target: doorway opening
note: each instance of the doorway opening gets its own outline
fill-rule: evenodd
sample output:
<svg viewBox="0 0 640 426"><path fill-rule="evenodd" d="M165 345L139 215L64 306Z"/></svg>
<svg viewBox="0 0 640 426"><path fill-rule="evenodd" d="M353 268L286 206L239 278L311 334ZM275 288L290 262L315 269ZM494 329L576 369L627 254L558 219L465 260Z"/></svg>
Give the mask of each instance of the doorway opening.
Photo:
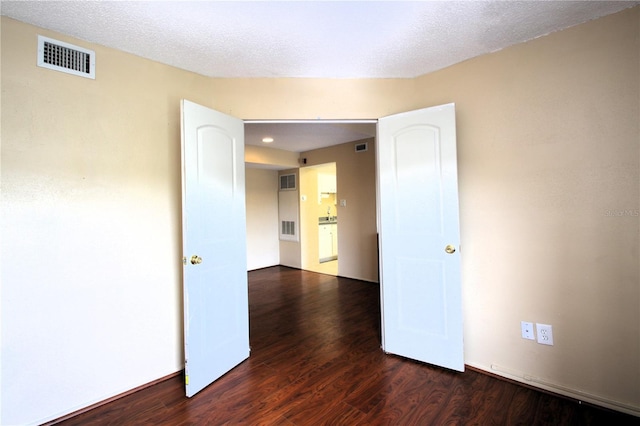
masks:
<svg viewBox="0 0 640 426"><path fill-rule="evenodd" d="M249 270L271 266L275 264L336 276L341 276L373 282L378 282L378 255L377 250L375 174L375 141L377 120L335 120L289 121L245 120L245 155L247 170L248 205L252 207L247 209ZM282 204L280 198L285 194L290 201L287 205L297 213L288 212L286 220L295 221L296 238L286 238L276 235L280 258L268 264L267 254L276 251L252 250L260 244L262 248L275 237L264 230L273 228L273 222L284 220L281 211L271 213L266 207L267 201L261 198L259 204L254 198L253 188L264 185L267 179L269 170L280 179L285 175L295 174L298 180L296 188L271 193L279 210ZM271 141L265 144L264 139Z"/></svg>
<svg viewBox="0 0 640 426"><path fill-rule="evenodd" d="M301 193L309 195L300 204L300 231L301 239L304 243L302 247L302 269L337 276L338 272L338 223L336 163L333 162L314 166L300 168L300 183Z"/></svg>

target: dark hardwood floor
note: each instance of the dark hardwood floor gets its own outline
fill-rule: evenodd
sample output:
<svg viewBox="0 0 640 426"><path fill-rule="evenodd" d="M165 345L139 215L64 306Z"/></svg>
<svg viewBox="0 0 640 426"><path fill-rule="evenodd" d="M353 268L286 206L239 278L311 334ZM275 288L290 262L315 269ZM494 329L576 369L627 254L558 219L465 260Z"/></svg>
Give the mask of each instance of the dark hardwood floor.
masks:
<svg viewBox="0 0 640 426"><path fill-rule="evenodd" d="M638 418L568 400L470 370L458 373L384 354L380 348L380 324L379 287L375 284L281 267L249 272L250 326L251 357L191 399L184 397L183 376L175 377L59 423L65 425L395 425L640 425Z"/></svg>

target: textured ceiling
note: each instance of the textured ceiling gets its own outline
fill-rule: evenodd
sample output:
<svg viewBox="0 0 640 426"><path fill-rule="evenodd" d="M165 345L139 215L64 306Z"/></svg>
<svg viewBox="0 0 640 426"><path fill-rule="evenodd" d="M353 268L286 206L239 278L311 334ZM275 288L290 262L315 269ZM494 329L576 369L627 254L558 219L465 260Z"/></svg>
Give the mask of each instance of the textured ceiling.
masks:
<svg viewBox="0 0 640 426"><path fill-rule="evenodd" d="M303 77L336 78L412 78L465 60L627 8L640 3L628 1L297 1L3 1L0 13L15 19L211 77Z"/></svg>

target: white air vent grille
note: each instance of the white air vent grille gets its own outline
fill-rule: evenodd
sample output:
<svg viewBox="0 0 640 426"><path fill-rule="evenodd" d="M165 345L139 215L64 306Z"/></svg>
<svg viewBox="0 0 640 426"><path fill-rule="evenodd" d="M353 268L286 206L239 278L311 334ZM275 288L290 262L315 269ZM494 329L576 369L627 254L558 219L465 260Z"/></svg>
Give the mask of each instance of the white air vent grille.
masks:
<svg viewBox="0 0 640 426"><path fill-rule="evenodd" d="M294 174L290 174L286 175L281 175L280 178L280 190L295 190L296 188L296 175Z"/></svg>
<svg viewBox="0 0 640 426"><path fill-rule="evenodd" d="M86 49L42 36L38 36L38 66L63 72L88 78L95 79L95 52L91 50Z"/></svg>
<svg viewBox="0 0 640 426"><path fill-rule="evenodd" d="M294 236L296 235L295 228L295 222L293 221L282 221L281 235L286 236Z"/></svg>

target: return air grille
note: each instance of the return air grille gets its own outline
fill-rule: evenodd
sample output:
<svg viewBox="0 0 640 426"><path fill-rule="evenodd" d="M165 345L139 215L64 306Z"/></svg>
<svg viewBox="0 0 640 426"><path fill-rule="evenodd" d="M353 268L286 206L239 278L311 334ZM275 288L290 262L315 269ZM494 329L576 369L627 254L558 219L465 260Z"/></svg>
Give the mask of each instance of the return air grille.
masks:
<svg viewBox="0 0 640 426"><path fill-rule="evenodd" d="M90 50L52 39L42 36L38 36L38 66L63 72L88 78L95 79L95 52Z"/></svg>
<svg viewBox="0 0 640 426"><path fill-rule="evenodd" d="M295 222L293 221L282 221L282 224L281 235L286 236L294 236L296 235L295 230Z"/></svg>
<svg viewBox="0 0 640 426"><path fill-rule="evenodd" d="M295 190L296 188L296 175L294 174L289 174L287 175L281 175L280 178L280 186L279 188L282 192L282 190Z"/></svg>

